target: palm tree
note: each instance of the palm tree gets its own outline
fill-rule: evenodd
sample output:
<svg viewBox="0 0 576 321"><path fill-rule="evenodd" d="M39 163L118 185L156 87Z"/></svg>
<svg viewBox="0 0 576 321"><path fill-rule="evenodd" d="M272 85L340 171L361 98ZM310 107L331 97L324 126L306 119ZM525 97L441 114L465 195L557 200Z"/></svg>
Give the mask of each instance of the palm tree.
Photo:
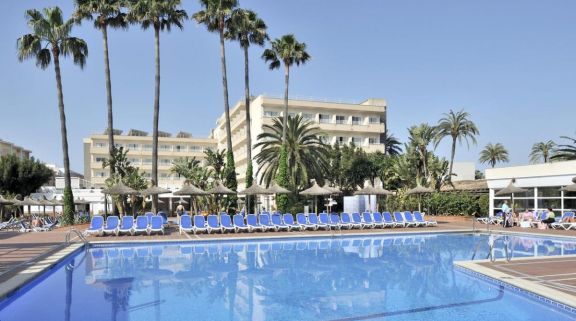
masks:
<svg viewBox="0 0 576 321"><path fill-rule="evenodd" d="M432 142L436 136L436 131L435 127L433 127L426 123L423 123L417 126L413 126L408 129L410 135L409 140L410 144L415 147L414 148L418 157L418 169L417 173L422 175L424 177L428 177L428 161L429 155L428 147Z"/></svg>
<svg viewBox="0 0 576 321"><path fill-rule="evenodd" d="M393 156L400 155L402 151L401 144L399 140L395 137L393 133L390 133L387 128L383 134L382 133L381 143L384 144L384 155L389 155Z"/></svg>
<svg viewBox="0 0 576 321"><path fill-rule="evenodd" d="M31 9L26 11L26 17L28 21L28 25L34 33L24 35L17 40L18 51L18 59L21 61L32 58L36 59L36 65L42 69L46 69L53 59L55 72L60 120L65 182L64 199L64 210L63 219L65 224L74 224L74 200L71 187L70 166L69 162L67 132L60 65L60 56L72 56L74 63L83 68L88 54L88 47L84 40L70 35L75 20L64 20L61 9L58 7L44 8L42 14L39 10Z"/></svg>
<svg viewBox="0 0 576 321"><path fill-rule="evenodd" d="M258 135L258 142L254 147L261 147L261 151L254 157L259 166L258 174L262 169L261 183L270 184L275 178L280 166L279 152L285 145L287 153L287 163L289 171L287 175L291 187L295 190L307 185L310 179L322 179L328 170L329 149L321 140L319 136L320 132L318 127L313 127L311 122L303 120L302 116L298 115L288 119L286 132L283 127L284 120L280 117L273 119L273 125L264 125L264 133ZM285 143L283 143L282 136L285 131L287 135Z"/></svg>
<svg viewBox="0 0 576 321"><path fill-rule="evenodd" d="M453 166L456 149L456 142L460 143L464 140L469 148L469 139L475 146L476 142L475 135L479 135L479 131L475 124L469 119L471 115L463 110L456 112L450 109L449 113L445 114L443 118L441 118L436 128L435 146L437 147L440 142L446 137L452 137L451 156L448 174L448 180L451 180L453 170Z"/></svg>
<svg viewBox="0 0 576 321"><path fill-rule="evenodd" d="M159 122L160 96L160 32L165 30L169 32L174 25L183 30L183 20L187 19L187 15L186 11L179 9L180 5L180 0L129 0L129 11L126 18L131 22L139 23L144 31L152 26L154 30L155 42L155 90L152 145L152 167L151 180L152 186L156 186L158 182L158 126ZM158 197L153 195L152 202L152 211L156 212Z"/></svg>
<svg viewBox="0 0 576 321"><path fill-rule="evenodd" d="M74 15L79 24L83 19L94 20L94 27L101 30L103 39L105 79L107 98L107 131L108 137L109 157L112 158L115 146L114 142L113 111L111 83L111 77L109 61L108 38L108 27L117 28L127 28L127 23L125 19L125 13L121 12L123 1L117 0L75 0L76 11ZM114 175L114 167L110 167L110 175Z"/></svg>
<svg viewBox="0 0 576 321"><path fill-rule="evenodd" d="M530 163L537 163L541 162L545 163L549 162L556 145L552 140L548 140L550 141L535 143L532 148L530 155Z"/></svg>
<svg viewBox="0 0 576 321"><path fill-rule="evenodd" d="M206 160L207 166L212 167L217 178L217 179L222 180L224 179L224 172L226 165L226 159L225 155L226 151L224 150L215 150L209 149L204 152Z"/></svg>
<svg viewBox="0 0 576 321"><path fill-rule="evenodd" d="M576 160L576 138L572 138L567 136L561 136L561 138L571 141L571 144L565 144L557 145L559 146L555 149L554 154L551 158L551 160L555 161L559 161Z"/></svg>
<svg viewBox="0 0 576 321"><path fill-rule="evenodd" d="M239 41L240 45L244 52L245 87L246 131L247 157L248 161L246 173L246 187L251 187L253 177L252 158L251 124L250 107L249 72L249 64L248 47L252 44L263 46L268 37L266 31L267 27L264 21L258 17L256 13L250 10L240 9L235 9L232 14L228 28L229 38Z"/></svg>
<svg viewBox="0 0 576 321"><path fill-rule="evenodd" d="M176 174L180 177L184 177L188 180L194 180L196 175L200 168L200 161L194 157L190 158L186 157L184 158L180 158L174 161L170 170L171 172Z"/></svg>
<svg viewBox="0 0 576 321"><path fill-rule="evenodd" d="M232 14L233 10L238 4L238 0L200 0L200 4L205 9L195 13L192 17L199 23L204 24L209 32L218 32L220 43L220 52L222 76L225 116L226 121L227 147L227 166L225 175L226 177L226 186L233 190L237 190L237 184L233 151L232 144L232 137L229 110L228 85L227 77L225 49L226 27Z"/></svg>
<svg viewBox="0 0 576 321"><path fill-rule="evenodd" d="M502 144L498 143L496 144L488 143L484 149L481 152L479 160L482 163L486 163L490 164L493 169L495 167L496 163L501 162L509 162L508 156L508 152Z"/></svg>

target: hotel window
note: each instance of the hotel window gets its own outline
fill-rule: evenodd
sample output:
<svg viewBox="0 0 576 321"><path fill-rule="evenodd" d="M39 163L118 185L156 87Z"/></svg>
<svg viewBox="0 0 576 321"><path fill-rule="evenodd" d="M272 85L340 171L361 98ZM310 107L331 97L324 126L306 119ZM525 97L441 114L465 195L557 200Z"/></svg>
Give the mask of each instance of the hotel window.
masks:
<svg viewBox="0 0 576 321"><path fill-rule="evenodd" d="M302 116L303 120L311 121L315 121L315 116L314 114L306 113L302 113Z"/></svg>
<svg viewBox="0 0 576 321"><path fill-rule="evenodd" d="M143 150L146 151L152 151L152 145L148 144L147 144L143 146Z"/></svg>
<svg viewBox="0 0 576 321"><path fill-rule="evenodd" d="M106 159L106 157L96 157L95 160L95 162L99 162L97 163L104 162Z"/></svg>
<svg viewBox="0 0 576 321"><path fill-rule="evenodd" d="M127 160L133 165L140 165L141 161L139 158L131 158Z"/></svg>
<svg viewBox="0 0 576 321"><path fill-rule="evenodd" d="M170 177L168 173L160 173L160 178L166 179Z"/></svg>
<svg viewBox="0 0 576 321"><path fill-rule="evenodd" d="M362 117L358 116L352 116L352 124L355 125L361 125L362 123Z"/></svg>
<svg viewBox="0 0 576 321"><path fill-rule="evenodd" d="M115 146L118 150L120 148L123 147L123 144L116 143Z"/></svg>
<svg viewBox="0 0 576 321"><path fill-rule="evenodd" d="M149 178L147 179L151 178L151 173L144 172L142 175L144 178Z"/></svg>
<svg viewBox="0 0 576 321"><path fill-rule="evenodd" d="M140 145L138 144L127 144L127 147L129 150L136 151L140 149Z"/></svg>
<svg viewBox="0 0 576 321"><path fill-rule="evenodd" d="M160 159L160 164L164 166L168 166L172 164L172 160L170 159Z"/></svg>
<svg viewBox="0 0 576 321"><path fill-rule="evenodd" d="M290 117L294 118L294 117L298 114L294 112L290 112L288 113Z"/></svg>
<svg viewBox="0 0 576 321"><path fill-rule="evenodd" d="M331 123L331 115L325 114L320 114L319 117L320 123Z"/></svg>
<svg viewBox="0 0 576 321"><path fill-rule="evenodd" d="M372 116L373 117L369 117L369 120L370 124L380 124L381 122L380 117L376 117Z"/></svg>
<svg viewBox="0 0 576 321"><path fill-rule="evenodd" d="M362 138L360 137L352 137L351 140L351 142L355 144L357 146L363 145L362 144Z"/></svg>
<svg viewBox="0 0 576 321"><path fill-rule="evenodd" d="M203 151L202 146L193 145L191 146L190 147L191 152L201 152Z"/></svg>
<svg viewBox="0 0 576 321"><path fill-rule="evenodd" d="M175 147L175 151L178 152L184 152L186 151L186 147L181 145L176 145Z"/></svg>
<svg viewBox="0 0 576 321"><path fill-rule="evenodd" d="M171 150L171 146L169 145L160 145L159 148L160 151L169 151Z"/></svg>
<svg viewBox="0 0 576 321"><path fill-rule="evenodd" d="M95 142L94 144L94 148L106 148L107 146L107 144L102 142Z"/></svg>
<svg viewBox="0 0 576 321"><path fill-rule="evenodd" d="M264 117L271 118L278 117L280 116L280 112L274 111L264 111Z"/></svg>
<svg viewBox="0 0 576 321"><path fill-rule="evenodd" d="M338 136L340 137L337 137L337 142L341 144L345 143L346 139L346 138L342 136Z"/></svg>
<svg viewBox="0 0 576 321"><path fill-rule="evenodd" d="M369 138L369 144L380 144L379 139L377 138Z"/></svg>
<svg viewBox="0 0 576 321"><path fill-rule="evenodd" d="M102 178L107 177L106 173L101 171L97 172L95 172L95 177L100 177Z"/></svg>
<svg viewBox="0 0 576 321"><path fill-rule="evenodd" d="M145 158L144 160L143 158L143 163L144 165L148 165L152 164L152 159L150 158Z"/></svg>
<svg viewBox="0 0 576 321"><path fill-rule="evenodd" d="M341 115L337 115L336 118L336 123L339 124L345 124L346 122L346 117Z"/></svg>

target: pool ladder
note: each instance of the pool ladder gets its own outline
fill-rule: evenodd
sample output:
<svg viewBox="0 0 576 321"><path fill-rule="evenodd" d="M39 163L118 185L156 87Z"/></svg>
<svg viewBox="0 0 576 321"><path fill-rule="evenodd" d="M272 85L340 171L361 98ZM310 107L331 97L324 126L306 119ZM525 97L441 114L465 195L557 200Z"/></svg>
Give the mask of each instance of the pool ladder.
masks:
<svg viewBox="0 0 576 321"><path fill-rule="evenodd" d="M66 235L65 240L65 244L68 245L71 243L71 237L74 233L84 244L85 245L89 243L88 241L81 232L80 232L74 228L70 228L70 229Z"/></svg>

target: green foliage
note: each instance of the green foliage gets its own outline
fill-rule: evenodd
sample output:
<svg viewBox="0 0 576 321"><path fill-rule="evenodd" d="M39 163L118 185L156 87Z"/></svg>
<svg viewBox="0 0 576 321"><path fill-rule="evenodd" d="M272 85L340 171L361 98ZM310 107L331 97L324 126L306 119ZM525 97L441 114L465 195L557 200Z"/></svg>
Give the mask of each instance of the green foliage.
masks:
<svg viewBox="0 0 576 321"><path fill-rule="evenodd" d="M502 144L499 143L493 144L489 142L481 152L479 160L482 163L488 163L493 169L498 162L508 162L509 160L508 156L508 152Z"/></svg>
<svg viewBox="0 0 576 321"><path fill-rule="evenodd" d="M253 182L253 168L252 161L248 160L246 172L246 188L252 186ZM250 204L250 208L246 208L247 213L254 213L253 209L255 208L255 198L252 196L246 196L246 199L247 203L249 199Z"/></svg>
<svg viewBox="0 0 576 321"><path fill-rule="evenodd" d="M286 145L281 145L280 152L278 159L278 169L276 179L277 184L283 187L288 187L287 171L287 157L288 153L287 150ZM276 196L276 201L278 210L285 212L288 208L288 196L281 194Z"/></svg>
<svg viewBox="0 0 576 321"><path fill-rule="evenodd" d="M554 154L551 158L551 160L556 161L561 161L576 160L576 138L565 136L561 136L561 138L570 141L566 144L559 144L555 150L554 149Z"/></svg>
<svg viewBox="0 0 576 321"><path fill-rule="evenodd" d="M479 195L462 192L436 193L421 197L422 203L422 210L430 214L439 215L477 215L482 216L488 212L489 199L489 195ZM389 196L383 203L387 211L392 211L417 210L419 197L406 194L406 190L400 190L396 196Z"/></svg>
<svg viewBox="0 0 576 321"><path fill-rule="evenodd" d="M225 186L232 190L237 191L238 186L237 179L237 175L235 167L234 157L232 151L227 151L227 158L225 170L225 178L224 182ZM228 212L233 215L237 207L237 195L230 195L227 197L228 205Z"/></svg>
<svg viewBox="0 0 576 321"><path fill-rule="evenodd" d="M72 192L71 188L68 187L64 189L63 200L63 204L64 204L63 208L62 223L64 225L70 225L74 224L74 201Z"/></svg>
<svg viewBox="0 0 576 321"><path fill-rule="evenodd" d="M53 176L53 172L41 162L33 159L20 159L14 155L8 155L0 157L0 193L3 194L7 193L14 194L19 194L23 196L26 196L34 192L43 185L48 182Z"/></svg>
<svg viewBox="0 0 576 321"><path fill-rule="evenodd" d="M120 182L133 189L138 190L142 190L147 188L147 182L138 168L133 166L127 157L128 150L124 150L122 146L118 148L114 147L111 158L103 161L103 168L112 167L114 168L114 174L107 178L105 184L110 187ZM113 201L121 213L129 213L128 209L125 203L125 196L115 195L117 196L113 196ZM133 210L137 210L145 208L143 197L132 195L130 198L130 203Z"/></svg>
<svg viewBox="0 0 576 321"><path fill-rule="evenodd" d="M546 141L548 142L543 142L535 143L532 147L530 155L530 162L533 163L541 163L539 162L548 163L552 155L556 146L556 144L551 140Z"/></svg>

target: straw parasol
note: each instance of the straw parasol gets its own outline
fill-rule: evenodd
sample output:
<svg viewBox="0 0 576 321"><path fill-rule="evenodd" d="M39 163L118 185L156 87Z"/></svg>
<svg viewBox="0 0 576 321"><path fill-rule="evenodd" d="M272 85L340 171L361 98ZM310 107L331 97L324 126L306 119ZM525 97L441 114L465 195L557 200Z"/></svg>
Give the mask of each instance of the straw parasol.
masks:
<svg viewBox="0 0 576 321"><path fill-rule="evenodd" d="M324 185L323 187L322 185L322 188L331 192L331 194L341 194L342 192L341 190L335 187L332 187L328 185Z"/></svg>
<svg viewBox="0 0 576 321"><path fill-rule="evenodd" d="M179 198L181 199L175 202L177 204L188 204L188 202L181 198Z"/></svg>
<svg viewBox="0 0 576 321"><path fill-rule="evenodd" d="M421 211L421 195L425 194L429 194L434 192L434 190L430 188L425 187L418 185L418 186L412 189L408 190L406 194L409 195L419 195L418 206L419 211Z"/></svg>
<svg viewBox="0 0 576 321"><path fill-rule="evenodd" d="M394 193L382 188L377 188L375 187L371 184L367 184L365 187L358 191L354 192L354 195L369 195L367 196L373 195L377 195L375 196L382 195L393 195ZM371 211L371 202L370 197L368 198L369 202L369 208Z"/></svg>
<svg viewBox="0 0 576 321"><path fill-rule="evenodd" d="M511 196L512 206L512 211L513 213L515 209L514 202L514 197L516 193L523 193L527 192L527 190L516 186L514 183L515 183L515 179L512 179L506 188L503 189L499 191L494 195L497 196L506 196L510 195ZM504 219L503 224L506 224L506 219L505 221Z"/></svg>
<svg viewBox="0 0 576 321"><path fill-rule="evenodd" d="M576 192L576 178L575 176L572 180L573 184L566 186L560 189L561 191L570 192Z"/></svg>
<svg viewBox="0 0 576 321"><path fill-rule="evenodd" d="M22 206L28 206L28 214L31 214L31 206L41 206L42 204L35 200L34 200L28 196L21 201L18 201L17 205Z"/></svg>
<svg viewBox="0 0 576 321"><path fill-rule="evenodd" d="M273 181L269 187L267 189L268 192L272 194L287 194L291 193L290 191L285 188L280 186L274 181Z"/></svg>
<svg viewBox="0 0 576 321"><path fill-rule="evenodd" d="M109 195L133 195L138 193L137 191L127 186L122 182L121 181L108 188L102 189L102 193Z"/></svg>
<svg viewBox="0 0 576 321"><path fill-rule="evenodd" d="M192 211L192 204L194 203L195 207L195 202L194 202L193 201L193 197L196 196L208 195L210 193L208 193L193 185L191 182L187 181L183 185L180 190L173 192L173 195L184 196L190 196L191 200L190 210Z"/></svg>
<svg viewBox="0 0 576 321"><path fill-rule="evenodd" d="M315 206L315 213L318 213L317 202L316 196L328 195L332 194L332 191L323 188L318 185L317 182L314 182L313 186L307 189L300 192L299 194L309 196L314 196Z"/></svg>
<svg viewBox="0 0 576 321"><path fill-rule="evenodd" d="M9 205L14 204L14 201L5 199L1 194L0 197L0 205Z"/></svg>
<svg viewBox="0 0 576 321"><path fill-rule="evenodd" d="M220 195L237 194L237 192L229 189L222 184L221 181L217 180L216 182L215 180L215 186L211 189L208 192L208 193L216 195Z"/></svg>
<svg viewBox="0 0 576 321"><path fill-rule="evenodd" d="M245 189L241 192L239 193L247 196L260 195L267 195L272 194L269 190L257 184L253 184L253 185ZM250 207L250 197L246 197L247 203L247 211L249 211Z"/></svg>

